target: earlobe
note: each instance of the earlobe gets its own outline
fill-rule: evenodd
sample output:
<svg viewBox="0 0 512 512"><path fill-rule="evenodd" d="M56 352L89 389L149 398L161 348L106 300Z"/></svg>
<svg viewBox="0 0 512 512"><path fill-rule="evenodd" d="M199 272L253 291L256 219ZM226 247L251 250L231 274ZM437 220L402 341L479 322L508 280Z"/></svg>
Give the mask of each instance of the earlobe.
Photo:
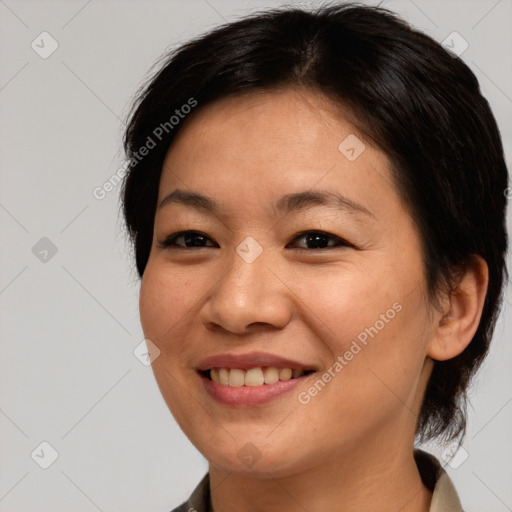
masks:
<svg viewBox="0 0 512 512"><path fill-rule="evenodd" d="M446 297L444 310L437 321L427 355L433 359L441 361L451 359L462 353L471 341L479 325L488 285L488 267L486 261L478 255L471 255L465 266L458 283L450 295Z"/></svg>

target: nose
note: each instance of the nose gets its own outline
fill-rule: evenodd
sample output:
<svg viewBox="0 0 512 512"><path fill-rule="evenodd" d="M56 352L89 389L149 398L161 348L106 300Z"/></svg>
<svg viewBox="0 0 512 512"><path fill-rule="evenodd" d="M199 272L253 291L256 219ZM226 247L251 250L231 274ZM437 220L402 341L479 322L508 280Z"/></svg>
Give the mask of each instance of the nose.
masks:
<svg viewBox="0 0 512 512"><path fill-rule="evenodd" d="M229 268L211 292L201 311L201 318L205 326L209 329L223 330L240 335L263 330L284 328L289 322L292 315L293 302L290 289L279 275L276 269L266 257L264 253L252 263L248 263L235 254Z"/></svg>

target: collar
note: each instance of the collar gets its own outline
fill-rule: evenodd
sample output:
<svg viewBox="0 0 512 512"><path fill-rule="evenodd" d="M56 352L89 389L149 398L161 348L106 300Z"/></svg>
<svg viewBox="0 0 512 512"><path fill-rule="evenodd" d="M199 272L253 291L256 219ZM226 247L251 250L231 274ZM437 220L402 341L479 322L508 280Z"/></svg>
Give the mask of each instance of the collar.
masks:
<svg viewBox="0 0 512 512"><path fill-rule="evenodd" d="M450 478L437 459L431 454L421 450L416 449L414 452L414 457L423 482L429 489L433 491L433 496L429 512L464 512L454 486ZM189 499L171 512L210 512L210 488L209 473L207 473L195 489Z"/></svg>

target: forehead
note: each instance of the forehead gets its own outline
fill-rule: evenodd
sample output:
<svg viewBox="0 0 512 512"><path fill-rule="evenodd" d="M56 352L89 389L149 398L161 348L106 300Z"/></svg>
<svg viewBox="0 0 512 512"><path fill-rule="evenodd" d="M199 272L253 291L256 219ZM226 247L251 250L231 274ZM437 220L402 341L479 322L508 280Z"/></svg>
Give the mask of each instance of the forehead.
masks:
<svg viewBox="0 0 512 512"><path fill-rule="evenodd" d="M238 140L255 133L263 141L276 142L290 138L302 137L312 142L318 137L324 138L329 131L334 135L342 129L358 135L361 140L365 137L348 121L350 114L349 110L318 92L302 88L293 87L276 89L233 95L215 101L204 106L199 105L186 120L174 140L173 145L180 145L180 139L189 137L190 133L208 135L209 139L226 141L224 130L229 130L231 136Z"/></svg>
<svg viewBox="0 0 512 512"><path fill-rule="evenodd" d="M159 194L159 201L175 189L200 189L205 195L217 197L226 202L242 201L246 205L286 194L320 187L337 191L361 203L364 192L382 196L384 187L391 188L390 193L397 195L391 178L390 163L385 154L370 144L351 122L342 116L342 109L320 94L300 89L283 89L228 97L198 108L183 124L169 149L163 165Z"/></svg>

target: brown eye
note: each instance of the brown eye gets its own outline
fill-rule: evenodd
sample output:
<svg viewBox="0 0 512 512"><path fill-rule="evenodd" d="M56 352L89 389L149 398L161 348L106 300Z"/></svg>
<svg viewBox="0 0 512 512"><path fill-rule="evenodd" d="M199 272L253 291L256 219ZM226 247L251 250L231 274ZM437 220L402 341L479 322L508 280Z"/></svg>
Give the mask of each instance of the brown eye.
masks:
<svg viewBox="0 0 512 512"><path fill-rule="evenodd" d="M341 238L340 238L335 235L321 231L308 231L298 234L294 239L295 240L304 239L307 246L306 249L329 249L341 246L353 246ZM332 244L329 242L335 242ZM304 247L300 248L304 250Z"/></svg>
<svg viewBox="0 0 512 512"><path fill-rule="evenodd" d="M195 231L184 231L175 233L166 237L164 241L160 243L160 246L166 248L181 248L186 249L196 247L202 248L205 247L214 247L217 245L206 245L211 239L205 234Z"/></svg>

